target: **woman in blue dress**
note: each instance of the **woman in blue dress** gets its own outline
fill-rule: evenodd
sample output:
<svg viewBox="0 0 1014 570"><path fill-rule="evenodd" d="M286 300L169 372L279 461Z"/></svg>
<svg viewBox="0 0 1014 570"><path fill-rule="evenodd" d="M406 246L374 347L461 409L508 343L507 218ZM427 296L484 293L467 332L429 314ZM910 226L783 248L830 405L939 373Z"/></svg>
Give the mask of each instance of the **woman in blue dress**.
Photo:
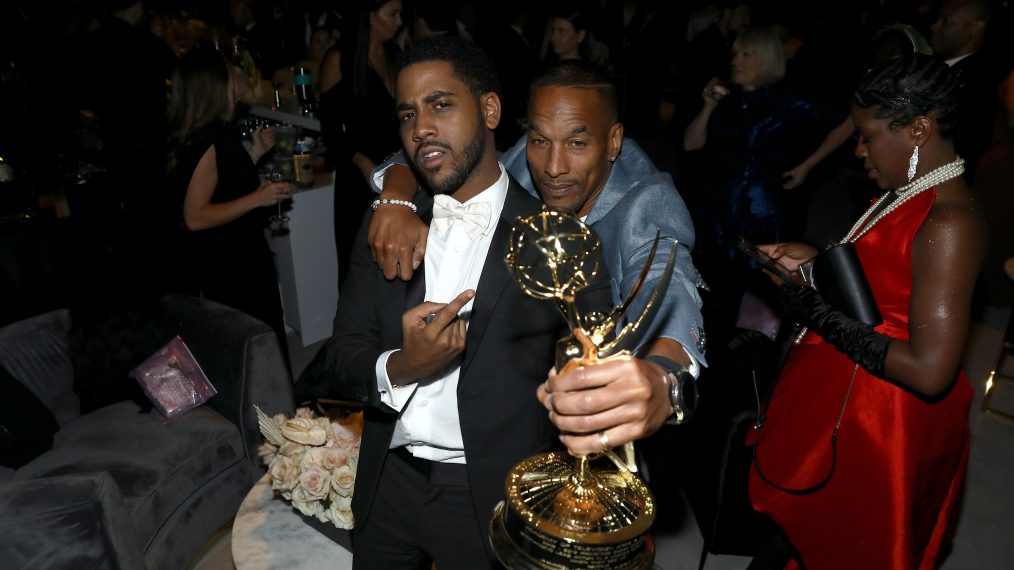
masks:
<svg viewBox="0 0 1014 570"><path fill-rule="evenodd" d="M725 269L743 266L738 259L737 244L742 237L754 244L799 237L792 228L803 224L790 213L801 209L791 207L798 197L784 189L786 171L799 162L793 151L804 147L814 134L824 133L841 122L841 117L833 117L820 106L797 95L785 82L785 59L780 39L774 30L755 28L742 32L733 44L729 82L712 78L702 90L703 106L684 132L684 149L688 151L702 150L704 160L695 162L703 167L694 220L698 237L696 249L702 268L713 267L712 275L725 274Z"/></svg>

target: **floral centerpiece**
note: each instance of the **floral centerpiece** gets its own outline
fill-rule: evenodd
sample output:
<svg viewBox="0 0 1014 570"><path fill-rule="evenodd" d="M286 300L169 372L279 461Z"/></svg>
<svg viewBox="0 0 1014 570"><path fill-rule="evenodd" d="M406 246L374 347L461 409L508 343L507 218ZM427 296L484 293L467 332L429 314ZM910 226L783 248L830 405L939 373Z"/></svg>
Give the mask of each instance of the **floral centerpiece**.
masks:
<svg viewBox="0 0 1014 570"><path fill-rule="evenodd" d="M291 419L282 413L271 417L255 406L260 429L265 438L259 449L259 454L268 468L273 488L300 513L323 522L330 522L340 529L352 529L354 520L351 508L362 428L362 412L355 412L342 417L319 417L309 408L298 408Z"/></svg>

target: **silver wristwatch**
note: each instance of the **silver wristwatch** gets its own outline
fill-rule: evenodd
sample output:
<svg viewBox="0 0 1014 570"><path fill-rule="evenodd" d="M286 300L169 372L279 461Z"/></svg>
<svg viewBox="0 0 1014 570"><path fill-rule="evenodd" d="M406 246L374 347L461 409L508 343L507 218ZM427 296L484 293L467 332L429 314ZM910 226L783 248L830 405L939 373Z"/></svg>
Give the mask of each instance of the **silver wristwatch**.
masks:
<svg viewBox="0 0 1014 570"><path fill-rule="evenodd" d="M699 401L696 380L685 367L667 358L657 355L650 355L644 358L656 363L662 368L666 375L666 380L673 419L677 425L682 424L692 416L696 410Z"/></svg>

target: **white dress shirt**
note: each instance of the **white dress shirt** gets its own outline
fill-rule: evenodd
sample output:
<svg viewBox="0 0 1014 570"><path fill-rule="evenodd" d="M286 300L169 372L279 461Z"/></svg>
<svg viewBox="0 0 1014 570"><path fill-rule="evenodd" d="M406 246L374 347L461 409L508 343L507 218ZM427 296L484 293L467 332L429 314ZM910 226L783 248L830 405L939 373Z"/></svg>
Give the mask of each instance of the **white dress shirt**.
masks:
<svg viewBox="0 0 1014 570"><path fill-rule="evenodd" d="M387 373L387 362L393 350L382 354L375 365L381 401L400 413L390 448L406 446L413 455L427 460L454 463L466 463L458 414L457 389L460 372L460 359L452 362L446 370L403 386L393 386ZM470 239L461 223L453 223L444 231L437 229L437 224L431 224L424 261L425 266L426 301L442 303L450 302L462 292L471 288L480 294L477 288L494 232L499 220L507 194L509 179L501 163L501 175L494 184L463 204L489 202L491 215L484 231L475 239ZM474 297L458 313L467 325Z"/></svg>

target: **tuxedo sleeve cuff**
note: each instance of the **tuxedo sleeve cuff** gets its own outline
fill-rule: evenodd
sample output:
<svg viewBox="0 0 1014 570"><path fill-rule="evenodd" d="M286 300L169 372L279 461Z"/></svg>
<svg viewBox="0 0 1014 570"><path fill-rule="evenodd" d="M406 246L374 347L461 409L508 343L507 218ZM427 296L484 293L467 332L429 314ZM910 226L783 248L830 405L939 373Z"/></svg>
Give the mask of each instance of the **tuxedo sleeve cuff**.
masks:
<svg viewBox="0 0 1014 570"><path fill-rule="evenodd" d="M380 401L399 413L409 400L414 392L418 384L414 382L410 384L402 386L397 386L392 383L387 372L387 363L390 357L397 350L390 350L381 354L377 361L375 368Z"/></svg>

